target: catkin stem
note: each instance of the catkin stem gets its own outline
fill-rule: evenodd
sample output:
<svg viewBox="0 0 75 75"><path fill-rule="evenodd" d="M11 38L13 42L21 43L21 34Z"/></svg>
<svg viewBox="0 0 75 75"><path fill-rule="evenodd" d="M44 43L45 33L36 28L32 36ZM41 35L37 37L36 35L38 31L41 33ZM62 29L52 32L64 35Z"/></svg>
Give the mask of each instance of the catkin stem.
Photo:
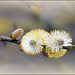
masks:
<svg viewBox="0 0 75 75"><path fill-rule="evenodd" d="M43 55L47 57L48 57L47 52L46 54L46 49L43 49Z"/></svg>
<svg viewBox="0 0 75 75"><path fill-rule="evenodd" d="M20 41L18 40L14 40L9 37L4 36L0 36L0 40L1 42L5 42L5 41L14 43L18 45L20 44Z"/></svg>
<svg viewBox="0 0 75 75"><path fill-rule="evenodd" d="M74 48L75 48L75 45L70 45L72 46L65 46L62 48L71 50Z"/></svg>

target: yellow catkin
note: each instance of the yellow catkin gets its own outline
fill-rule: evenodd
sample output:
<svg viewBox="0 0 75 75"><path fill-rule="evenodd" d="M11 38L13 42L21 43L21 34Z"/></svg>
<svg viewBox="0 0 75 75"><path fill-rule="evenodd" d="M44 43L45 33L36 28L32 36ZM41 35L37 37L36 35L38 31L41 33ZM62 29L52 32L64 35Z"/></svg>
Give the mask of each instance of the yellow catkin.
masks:
<svg viewBox="0 0 75 75"><path fill-rule="evenodd" d="M67 51L66 49L62 49L56 52L51 52L50 50L46 50L46 54L47 53L49 58L54 58L52 57L56 58L59 58L63 56L63 54L64 56Z"/></svg>
<svg viewBox="0 0 75 75"><path fill-rule="evenodd" d="M21 45L20 45L24 52L27 54L30 54L30 55L35 55L41 52L43 48L43 46L40 45L44 45L44 42L43 42L43 37L41 36L41 34L40 34L40 29L31 30L31 31L25 34L24 36L22 37L22 39L21 39ZM29 50L28 52L26 49L28 49L31 46L29 45L29 47L25 47L25 46L23 46L23 41L25 41L25 39L24 39L26 36L29 36L27 38L29 38L30 40L34 40L39 45L38 47L39 47L39 50L37 50L37 45L35 43L36 49L34 48L33 50L34 50L34 52L31 51L32 49ZM33 36L34 35L34 36ZM30 38L31 38L31 39ZM39 38L39 39L38 39ZM25 47L25 48L24 47Z"/></svg>

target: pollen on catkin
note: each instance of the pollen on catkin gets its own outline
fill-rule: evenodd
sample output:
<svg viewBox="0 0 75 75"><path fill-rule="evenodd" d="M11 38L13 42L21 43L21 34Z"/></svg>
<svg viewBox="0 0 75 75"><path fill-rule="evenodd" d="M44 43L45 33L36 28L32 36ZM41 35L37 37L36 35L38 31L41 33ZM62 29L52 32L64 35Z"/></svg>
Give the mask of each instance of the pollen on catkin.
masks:
<svg viewBox="0 0 75 75"><path fill-rule="evenodd" d="M50 34L46 31L42 29L39 29L38 31L41 35L43 38L44 44L46 47L49 46L50 38Z"/></svg>
<svg viewBox="0 0 75 75"><path fill-rule="evenodd" d="M52 57L56 58L59 58L63 56L63 54L64 56L67 51L66 49L62 49L56 52L54 52L50 50L46 50L46 52L49 58L54 58Z"/></svg>
<svg viewBox="0 0 75 75"><path fill-rule="evenodd" d="M39 32L38 33L39 29L34 29L36 30L32 30L24 35L21 40L21 45L20 45L24 52L27 54L35 55L41 52L43 47L42 45L44 45L43 39Z"/></svg>
<svg viewBox="0 0 75 75"><path fill-rule="evenodd" d="M61 49L63 49L63 46L71 46L72 44L72 39L70 35L70 34L65 31L61 30L55 30L51 32L50 33L50 40L51 40L49 44L52 50L52 51L56 51L56 52L60 50Z"/></svg>
<svg viewBox="0 0 75 75"><path fill-rule="evenodd" d="M70 34L65 31L61 30L54 30L50 32L50 38L49 47L46 51L46 52L51 59L53 57L58 58L64 55L67 51L67 50L62 48L65 46L71 46L72 45L71 42L72 44L72 39L70 35Z"/></svg>

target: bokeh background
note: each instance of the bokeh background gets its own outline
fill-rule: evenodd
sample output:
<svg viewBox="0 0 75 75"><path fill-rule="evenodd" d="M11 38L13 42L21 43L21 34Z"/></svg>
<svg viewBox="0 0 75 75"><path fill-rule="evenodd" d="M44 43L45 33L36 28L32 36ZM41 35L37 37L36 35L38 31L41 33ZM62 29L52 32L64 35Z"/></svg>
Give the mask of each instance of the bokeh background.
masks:
<svg viewBox="0 0 75 75"><path fill-rule="evenodd" d="M0 35L10 36L10 33L14 30L18 28L23 28L25 32L24 33L24 34L29 31L33 29L35 29L40 28L45 30L49 32L52 30L57 29L61 30L65 30L70 33L73 39L73 44L75 44L75 3L73 0L72 2L66 1L47 1L49 2L45 1L46 2L40 1L27 1L29 2L21 1L23 2L15 1L10 2L6 1L7 2L3 1L5 2L0 2ZM18 46L15 44L8 42L0 42L0 74L75 74L75 49L74 49L71 51L68 50L66 54L62 57L57 59L55 58L49 58L42 55L42 51L40 54L34 56L30 55L26 55L25 53L20 51Z"/></svg>

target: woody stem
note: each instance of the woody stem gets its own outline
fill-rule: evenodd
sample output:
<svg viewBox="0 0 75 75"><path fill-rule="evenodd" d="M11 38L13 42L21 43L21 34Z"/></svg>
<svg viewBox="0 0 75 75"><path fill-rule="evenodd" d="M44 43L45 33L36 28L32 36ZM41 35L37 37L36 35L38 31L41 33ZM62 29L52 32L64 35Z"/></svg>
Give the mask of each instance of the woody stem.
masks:
<svg viewBox="0 0 75 75"><path fill-rule="evenodd" d="M74 48L75 48L75 45L70 45L72 46L65 46L62 48L71 50Z"/></svg>
<svg viewBox="0 0 75 75"><path fill-rule="evenodd" d="M5 42L5 41L14 43L18 45L20 44L20 41L18 40L14 40L9 37L5 36L0 36L0 40L1 42Z"/></svg>
<svg viewBox="0 0 75 75"><path fill-rule="evenodd" d="M47 57L48 57L47 52L46 54L46 49L43 49L43 55Z"/></svg>

